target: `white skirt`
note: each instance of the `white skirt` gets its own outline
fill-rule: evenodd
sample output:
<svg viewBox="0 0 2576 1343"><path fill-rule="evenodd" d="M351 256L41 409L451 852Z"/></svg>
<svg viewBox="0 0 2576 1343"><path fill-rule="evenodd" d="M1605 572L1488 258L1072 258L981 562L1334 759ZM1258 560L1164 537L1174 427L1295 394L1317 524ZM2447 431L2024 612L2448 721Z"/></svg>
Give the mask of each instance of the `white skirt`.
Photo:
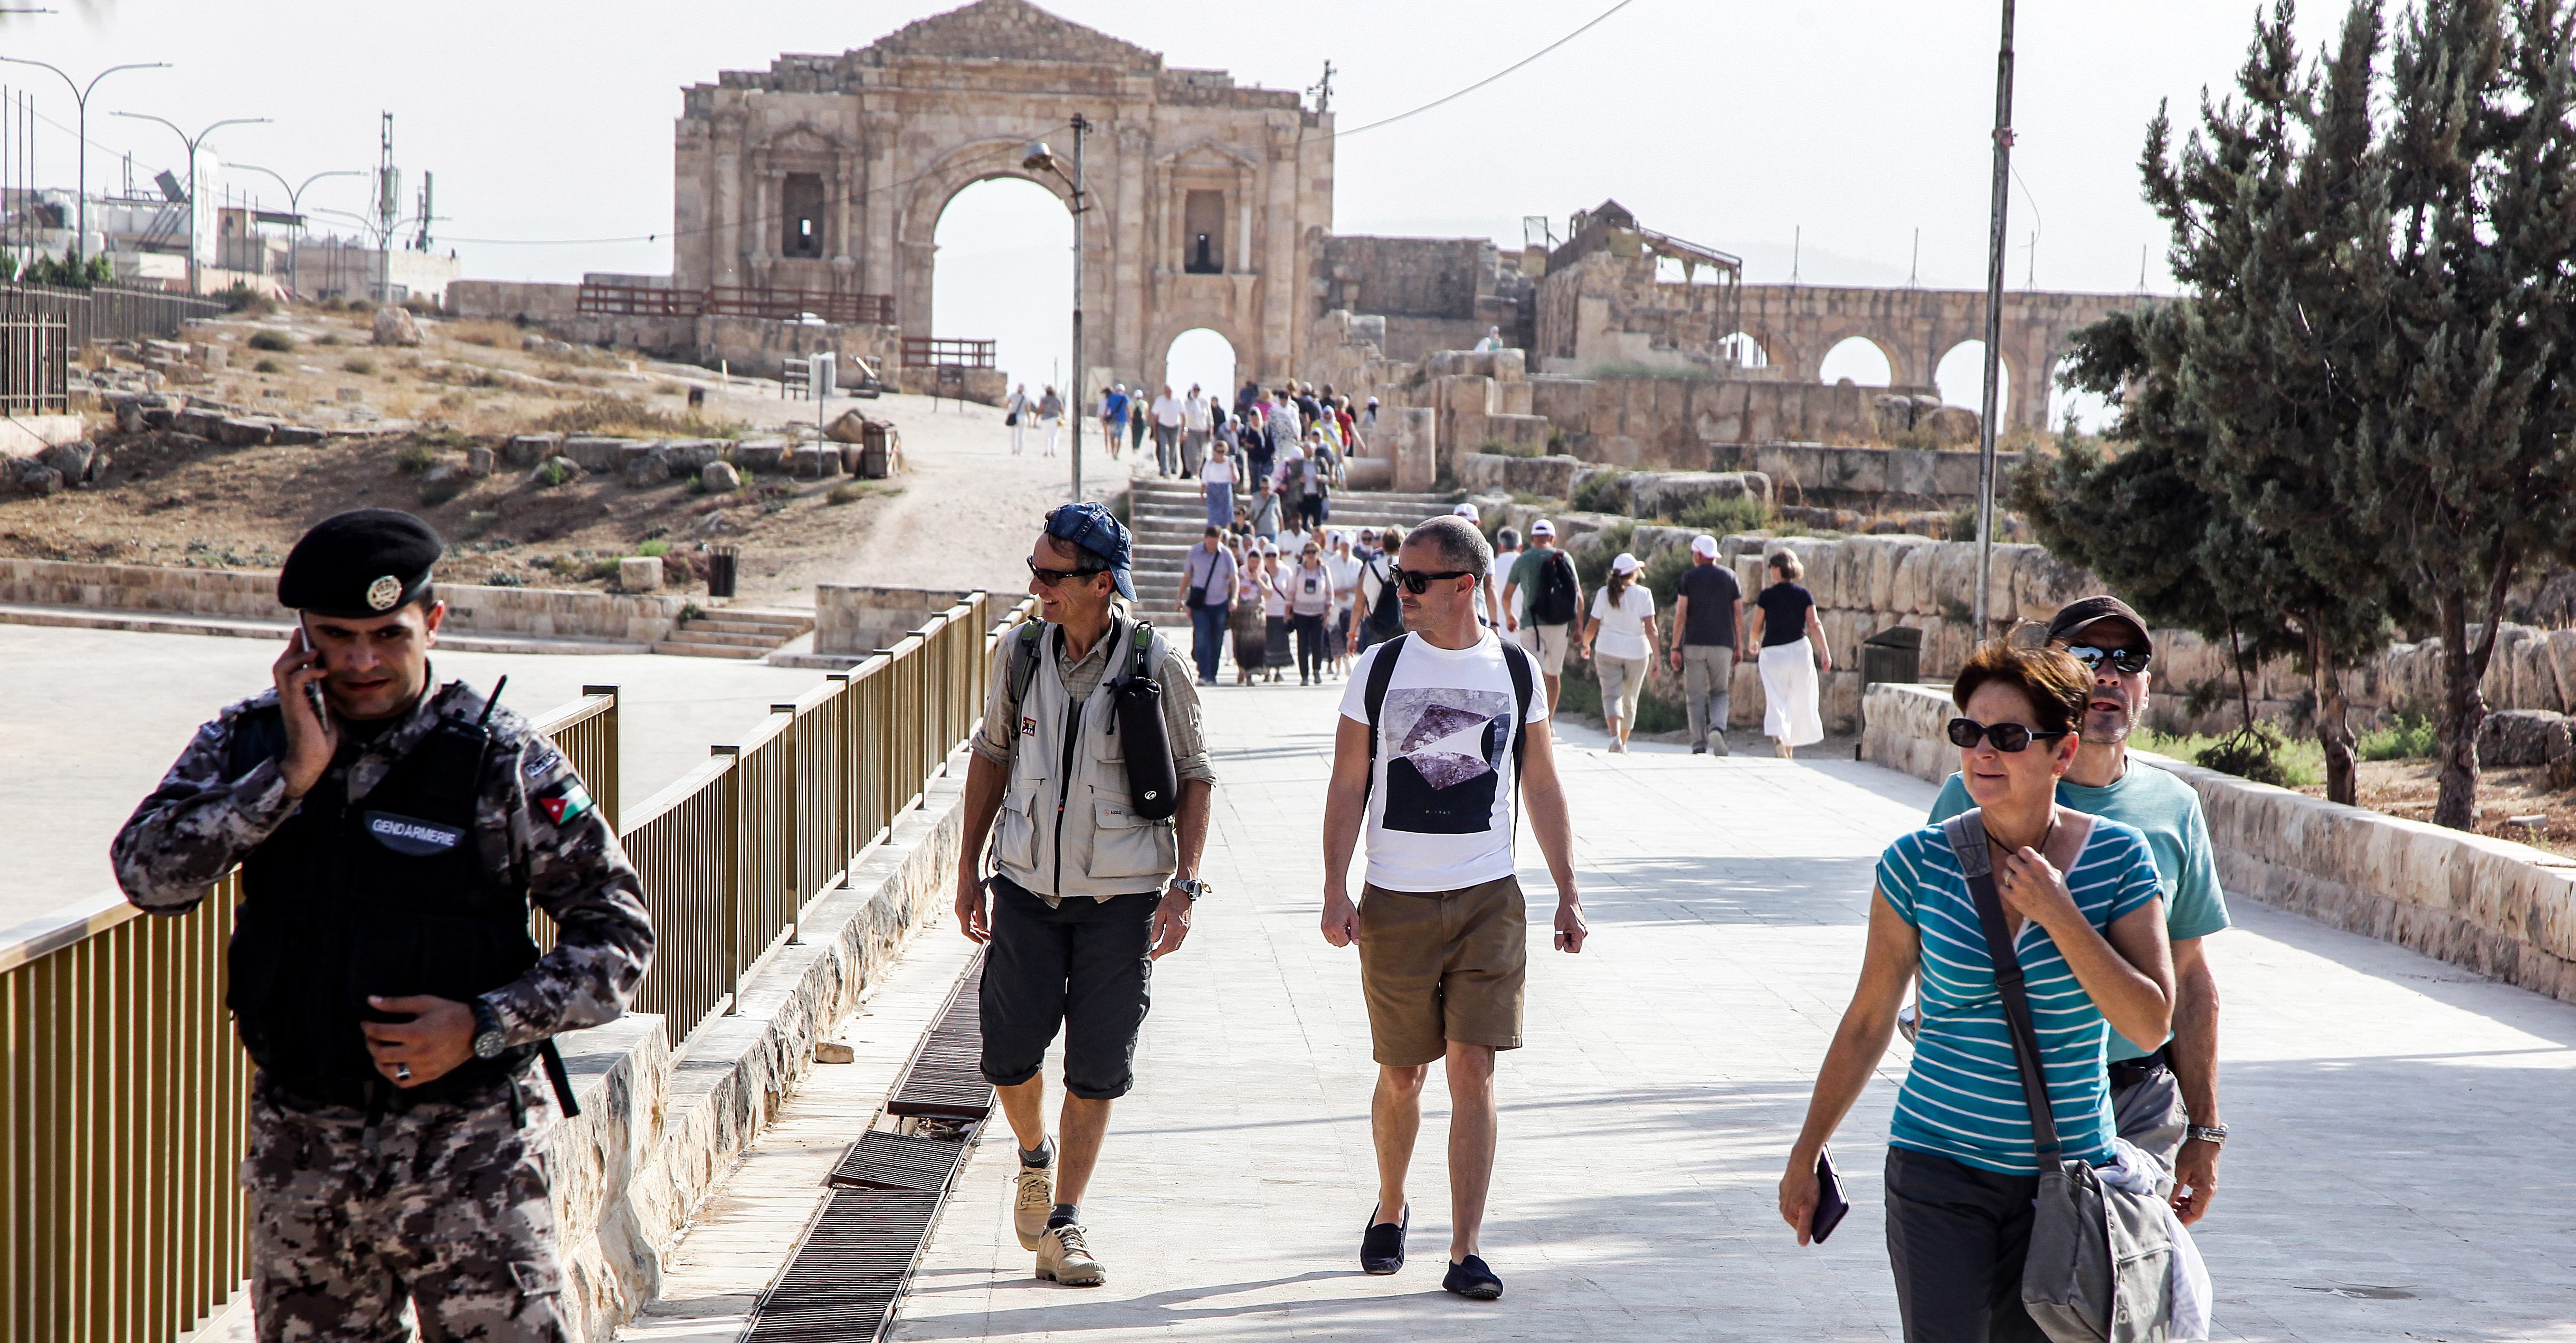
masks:
<svg viewBox="0 0 2576 1343"><path fill-rule="evenodd" d="M1824 739L1818 707L1819 687L1811 642L1803 637L1791 643L1765 647L1759 651L1758 664L1765 697L1764 734L1794 748L1814 744Z"/></svg>

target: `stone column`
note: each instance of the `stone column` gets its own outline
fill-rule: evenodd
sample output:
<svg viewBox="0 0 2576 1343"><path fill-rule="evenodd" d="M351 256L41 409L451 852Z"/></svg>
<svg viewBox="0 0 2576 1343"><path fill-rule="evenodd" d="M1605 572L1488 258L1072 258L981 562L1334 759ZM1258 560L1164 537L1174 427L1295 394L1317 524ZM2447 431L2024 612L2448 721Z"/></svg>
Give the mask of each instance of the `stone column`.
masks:
<svg viewBox="0 0 2576 1343"><path fill-rule="evenodd" d="M892 185L898 178L897 136L901 118L892 110L867 110L861 116L865 163L864 236L858 252L861 292L889 295L898 294L896 224L897 192Z"/></svg>
<svg viewBox="0 0 2576 1343"><path fill-rule="evenodd" d="M714 169L709 214L711 232L705 244L711 253L706 282L713 287L743 284L741 276L743 252L741 229L743 205L742 152L745 116L738 108L717 115L709 141Z"/></svg>
<svg viewBox="0 0 2576 1343"><path fill-rule="evenodd" d="M1296 181L1298 121L1293 113L1266 125L1264 243L1261 266L1263 295L1259 325L1259 348L1248 360L1265 380L1287 377L1294 352L1290 342L1293 325L1292 308L1299 296L1295 293L1295 250L1298 244L1297 191Z"/></svg>
<svg viewBox="0 0 2576 1343"><path fill-rule="evenodd" d="M1149 297L1148 250L1150 246L1146 206L1151 137L1141 124L1122 122L1116 129L1117 210L1111 225L1114 289L1111 299L1113 336L1109 357L1124 379L1143 379L1147 360L1143 320Z"/></svg>

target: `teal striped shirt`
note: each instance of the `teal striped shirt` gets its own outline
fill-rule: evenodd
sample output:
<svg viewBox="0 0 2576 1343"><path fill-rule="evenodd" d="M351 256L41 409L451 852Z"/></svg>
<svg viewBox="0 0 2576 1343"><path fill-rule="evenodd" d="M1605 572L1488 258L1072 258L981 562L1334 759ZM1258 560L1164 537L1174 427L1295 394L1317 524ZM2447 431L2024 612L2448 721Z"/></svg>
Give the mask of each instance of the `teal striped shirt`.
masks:
<svg viewBox="0 0 2576 1343"><path fill-rule="evenodd" d="M1876 873L1879 893L1921 936L1921 1019L1912 1067L1900 1090L1891 1129L1891 1144L2009 1175L2038 1172L2032 1127L1984 936L1956 857L1938 825L1903 835L1885 850ZM2114 1131L2103 1064L2108 1025L2045 929L2026 921L2016 942L2055 1120L2066 1157L2098 1163L2109 1159ZM2144 834L2132 827L2098 817L2066 881L2076 903L2097 930L2160 896L2159 876Z"/></svg>

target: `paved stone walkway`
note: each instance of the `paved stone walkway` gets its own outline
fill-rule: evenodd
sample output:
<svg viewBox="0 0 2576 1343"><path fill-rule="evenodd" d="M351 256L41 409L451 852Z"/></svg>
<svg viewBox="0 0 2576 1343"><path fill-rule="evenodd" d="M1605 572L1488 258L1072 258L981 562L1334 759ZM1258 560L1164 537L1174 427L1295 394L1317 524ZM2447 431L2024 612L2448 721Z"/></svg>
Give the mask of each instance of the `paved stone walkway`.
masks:
<svg viewBox="0 0 2576 1343"><path fill-rule="evenodd" d="M1219 886L1186 950L1160 965L1134 1093L1121 1104L1085 1219L1113 1280L1095 1291L1036 1283L1007 1226L1012 1152L998 1123L970 1160L895 1331L904 1340L1081 1338L1882 1339L1898 1333L1881 1232L1878 1168L1902 1052L1889 1060L1837 1143L1857 1211L1830 1246L1800 1250L1772 1211L1779 1167L1858 966L1873 857L1930 802L1929 785L1851 761L1699 760L1663 747L1619 758L1582 747L1599 736L1571 728L1565 759L1594 941L1580 958L1548 950L1548 881L1525 836L1523 879L1532 896L1528 1045L1501 1064L1502 1151L1484 1243L1509 1292L1497 1305L1466 1304L1437 1291L1446 1230L1443 1084L1433 1081L1414 1183L1414 1264L1392 1279L1359 1275L1355 1244L1375 1186L1365 1112L1373 1077L1354 954L1318 936L1320 807L1339 685L1214 690L1207 700L1223 781L1207 874ZM2202 1245L2217 1279L2220 1338L2576 1340L2576 1009L2249 903L2211 948L2224 990L2225 1116L2238 1134Z"/></svg>

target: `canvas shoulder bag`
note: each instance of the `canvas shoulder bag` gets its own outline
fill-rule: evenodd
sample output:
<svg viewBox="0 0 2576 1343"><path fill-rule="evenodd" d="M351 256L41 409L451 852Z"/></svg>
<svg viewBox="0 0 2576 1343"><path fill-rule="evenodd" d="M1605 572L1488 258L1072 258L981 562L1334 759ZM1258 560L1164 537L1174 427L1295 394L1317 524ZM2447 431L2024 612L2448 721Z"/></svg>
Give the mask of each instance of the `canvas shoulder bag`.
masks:
<svg viewBox="0 0 2576 1343"><path fill-rule="evenodd" d="M2164 1343L2171 1314L2172 1245L2163 1209L2154 1198L2105 1185L2088 1161L2065 1158L2050 1104L2024 980L1993 876L1981 813L1973 809L1944 822L1945 837L1960 862L1983 929L2030 1116L2041 1171L2020 1294L2024 1307L2053 1343Z"/></svg>

